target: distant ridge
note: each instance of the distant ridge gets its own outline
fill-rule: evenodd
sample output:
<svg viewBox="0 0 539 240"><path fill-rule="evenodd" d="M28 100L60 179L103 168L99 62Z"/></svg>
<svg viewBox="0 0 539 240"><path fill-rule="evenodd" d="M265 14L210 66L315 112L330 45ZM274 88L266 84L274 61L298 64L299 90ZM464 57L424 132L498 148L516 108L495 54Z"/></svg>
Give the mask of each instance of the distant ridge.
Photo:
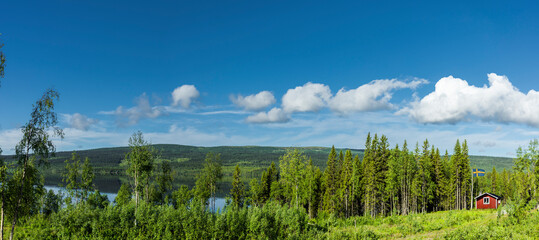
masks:
<svg viewBox="0 0 539 240"><path fill-rule="evenodd" d="M242 166L254 168L264 168L270 165L272 161L278 163L279 159L287 150L296 148L301 150L308 156L312 158L314 164L320 167L324 168L331 148L327 147L281 147L259 146L227 146L205 147L170 144L155 144L154 146L158 151L162 159L171 160L176 167L184 167L197 169L202 167L205 156L208 152L220 153L223 166L232 166L239 164ZM129 147L110 147L76 151L83 159L88 157L96 169L120 169L120 164L129 150ZM471 167L482 168L489 172L495 167L499 171L505 169L511 172L513 164L513 158L470 155ZM71 154L75 151L63 151L58 153L50 159L52 167L63 165L65 160L71 158ZM358 155L362 158L364 149L350 149L354 155ZM8 161L15 160L13 156L6 156ZM349 149L344 148L340 148L336 151L344 151Z"/></svg>

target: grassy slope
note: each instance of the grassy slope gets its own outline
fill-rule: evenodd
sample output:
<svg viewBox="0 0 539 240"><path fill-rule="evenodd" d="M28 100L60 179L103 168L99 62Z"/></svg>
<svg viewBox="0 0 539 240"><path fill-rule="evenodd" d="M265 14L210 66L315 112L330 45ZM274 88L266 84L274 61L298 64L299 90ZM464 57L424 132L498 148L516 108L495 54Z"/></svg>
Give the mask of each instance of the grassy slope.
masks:
<svg viewBox="0 0 539 240"><path fill-rule="evenodd" d="M455 210L451 211L443 211L425 214L414 214L406 216L393 216L382 218L373 219L368 217L354 217L347 219L339 219L335 221L329 229L328 239L362 238L367 239L436 239L440 238L459 239L494 239L498 238L502 239L506 238L511 239L532 239L539 236L539 214L536 210L530 211L520 224L516 224L509 219L506 215L498 218L496 210Z"/></svg>

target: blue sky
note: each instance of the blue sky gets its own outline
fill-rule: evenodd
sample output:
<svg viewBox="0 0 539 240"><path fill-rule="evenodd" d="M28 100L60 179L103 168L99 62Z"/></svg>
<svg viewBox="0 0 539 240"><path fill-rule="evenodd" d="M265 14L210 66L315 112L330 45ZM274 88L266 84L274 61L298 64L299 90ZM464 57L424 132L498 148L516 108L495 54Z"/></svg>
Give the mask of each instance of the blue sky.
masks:
<svg viewBox="0 0 539 240"><path fill-rule="evenodd" d="M539 57L539 5L533 2L482 1L478 2L445 2L357 1L353 2L275 1L268 3L249 1L90 1L4 1L0 12L0 37L7 60L5 74L0 90L0 146L6 154L13 153L14 146L20 137L19 127L28 120L32 105L47 88L55 88L61 96L56 109L67 136L56 144L61 151L126 145L130 134L140 129L152 143L172 143L205 146L230 145L305 146L329 146L363 148L367 132L386 134L393 145L407 140L412 145L427 138L438 148L451 150L457 139L468 139L471 154L502 156L513 156L518 145L524 145L539 134L539 98L537 82Z"/></svg>

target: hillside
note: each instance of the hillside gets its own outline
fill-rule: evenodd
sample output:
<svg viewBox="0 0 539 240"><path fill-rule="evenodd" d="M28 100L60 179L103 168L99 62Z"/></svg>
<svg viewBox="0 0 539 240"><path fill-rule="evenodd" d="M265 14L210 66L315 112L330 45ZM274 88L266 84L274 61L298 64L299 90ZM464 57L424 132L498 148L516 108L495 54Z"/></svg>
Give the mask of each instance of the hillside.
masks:
<svg viewBox="0 0 539 240"><path fill-rule="evenodd" d="M210 152L221 154L222 163L224 167L229 167L239 164L250 169L255 168L266 168L273 161L278 164L279 158L290 148L284 147L240 146L199 147L193 146L166 144L158 144L154 146L162 159L170 160L176 168L188 170L201 168L206 154ZM129 149L128 147L116 147L114 148L105 148L77 151L82 159L88 157L97 172L102 171L121 170L120 163ZM488 173L494 166L499 172L504 168L510 171L513 165L512 158L483 156L470 156L471 166L485 169ZM331 149L324 147L298 147L307 155L311 157L314 164L320 167L325 167L328 155ZM72 151L57 152L55 157L50 158L51 168L53 171L58 167L63 165L65 160L71 158ZM363 150L355 149L351 149L354 155L359 154L360 158L363 156ZM13 161L15 156L7 156L8 161ZM348 149L337 149L337 151L344 151Z"/></svg>
<svg viewBox="0 0 539 240"><path fill-rule="evenodd" d="M224 182L230 181L234 166L238 163L242 169L242 174L246 182L252 178L258 178L263 170L269 166L273 160L278 165L279 159L289 148L283 147L241 146L237 147L233 146L205 147L165 144L153 145L160 155L160 159L165 159L170 161L175 173L175 182L193 186L195 177L203 166L205 157L208 152L220 153L223 166ZM114 192L120 187L120 181L125 173L124 169L120 164L129 150L129 147L117 147L113 148L105 148L77 151L82 159L89 158L98 177L96 184L102 188L112 187L107 191ZM50 158L50 167L44 169L45 181L50 185L58 185L61 181L61 174L64 170L64 161L71 158L72 151L57 152L55 157ZM501 157L477 156L470 156L471 166L485 169L488 173L494 165L499 172L504 168L510 171L512 167L512 159ZM315 165L324 168L331 148L321 147L299 147L305 154L311 157ZM363 156L363 150L351 149L354 155ZM15 161L14 156L7 156L7 161ZM228 190L225 183L223 192ZM339 151L347 149L336 149Z"/></svg>

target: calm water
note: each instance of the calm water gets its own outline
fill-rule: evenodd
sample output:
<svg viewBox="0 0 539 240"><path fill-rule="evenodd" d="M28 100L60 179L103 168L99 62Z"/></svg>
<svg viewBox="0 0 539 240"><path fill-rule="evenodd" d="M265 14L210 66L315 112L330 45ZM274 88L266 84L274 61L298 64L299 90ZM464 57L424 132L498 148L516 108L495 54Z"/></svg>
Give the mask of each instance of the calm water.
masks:
<svg viewBox="0 0 539 240"><path fill-rule="evenodd" d="M215 200L215 210L223 209L226 203L226 199L222 197L217 197ZM61 191L65 194L66 194L67 190L63 187L53 186L49 185L45 185L45 188L47 191L52 190L56 194ZM101 194L103 194L107 196L108 199L112 204L117 195L117 193L105 192L101 192Z"/></svg>

